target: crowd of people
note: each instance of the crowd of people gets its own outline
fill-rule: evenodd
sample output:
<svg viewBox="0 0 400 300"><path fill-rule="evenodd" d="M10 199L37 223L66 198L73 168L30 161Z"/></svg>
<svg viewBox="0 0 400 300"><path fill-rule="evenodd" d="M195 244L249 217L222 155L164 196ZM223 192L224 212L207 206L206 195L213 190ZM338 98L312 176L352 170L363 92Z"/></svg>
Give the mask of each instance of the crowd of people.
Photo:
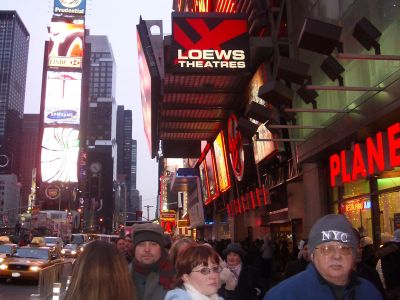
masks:
<svg viewBox="0 0 400 300"><path fill-rule="evenodd" d="M278 243L267 236L264 240L246 241L237 244L229 241L211 242L200 242L186 237L173 241L163 233L162 227L157 224L151 223L136 225L132 235L119 238L114 245L106 242L96 241L90 243L74 265L72 277L65 299L70 300L112 299L125 300L222 300L326 299L361 300L400 299L400 230L396 230L394 236L376 251L371 239L360 235L343 215L330 214L319 219L310 230L309 236L298 245L298 253L291 253L296 256L292 261L287 243Z"/></svg>

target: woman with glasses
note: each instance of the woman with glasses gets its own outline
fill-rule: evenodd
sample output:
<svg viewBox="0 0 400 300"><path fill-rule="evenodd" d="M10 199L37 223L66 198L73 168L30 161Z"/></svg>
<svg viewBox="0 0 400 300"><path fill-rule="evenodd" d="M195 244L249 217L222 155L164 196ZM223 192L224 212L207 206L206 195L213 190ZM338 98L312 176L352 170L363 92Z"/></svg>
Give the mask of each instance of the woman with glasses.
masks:
<svg viewBox="0 0 400 300"><path fill-rule="evenodd" d="M219 274L222 270L222 268L219 264L219 257L215 250L209 247L202 245L193 245L178 256L175 264L177 276L177 288L168 292L166 295L165 300L224 300L217 295L217 293L219 286Z"/></svg>

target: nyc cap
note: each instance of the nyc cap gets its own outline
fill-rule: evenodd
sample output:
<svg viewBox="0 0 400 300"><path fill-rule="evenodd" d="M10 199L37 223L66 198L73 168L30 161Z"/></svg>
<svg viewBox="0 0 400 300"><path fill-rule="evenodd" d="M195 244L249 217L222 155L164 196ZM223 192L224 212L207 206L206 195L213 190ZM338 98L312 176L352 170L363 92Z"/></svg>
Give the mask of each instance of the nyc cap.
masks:
<svg viewBox="0 0 400 300"><path fill-rule="evenodd" d="M356 249L358 246L358 239L351 224L344 215L336 214L328 214L317 221L310 230L308 244L310 252L313 252L315 248L320 244L332 241L336 241L341 243L346 244Z"/></svg>

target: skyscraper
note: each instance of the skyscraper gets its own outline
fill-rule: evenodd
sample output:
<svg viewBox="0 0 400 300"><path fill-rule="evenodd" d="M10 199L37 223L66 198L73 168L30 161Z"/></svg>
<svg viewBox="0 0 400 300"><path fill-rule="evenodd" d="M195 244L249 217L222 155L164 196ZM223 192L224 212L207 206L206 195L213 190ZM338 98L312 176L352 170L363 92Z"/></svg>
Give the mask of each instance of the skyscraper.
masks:
<svg viewBox="0 0 400 300"><path fill-rule="evenodd" d="M116 139L115 135L116 129L116 105L114 96L115 68L115 63L111 47L106 36L96 35L88 35L86 38L86 43L90 44L90 59L89 94L88 121L86 137L88 174L88 182L87 186L90 199L90 212L91 220L88 224L95 225L99 225L102 231L110 232L113 224L113 217L114 197L113 188L117 178L117 163L116 158L117 154Z"/></svg>
<svg viewBox="0 0 400 300"><path fill-rule="evenodd" d="M0 11L0 173L5 174L13 173L18 174L19 170L19 162L20 136L24 107L29 42L30 36L28 31L16 11Z"/></svg>
<svg viewBox="0 0 400 300"><path fill-rule="evenodd" d="M36 170L33 171L38 153L38 141L39 127L40 119L39 121L40 114L24 114L23 121L21 140L21 144L23 151L23 155L21 155L20 164L20 177L19 179L21 183L21 206L24 211L28 205L28 199L31 192L33 176L36 172Z"/></svg>

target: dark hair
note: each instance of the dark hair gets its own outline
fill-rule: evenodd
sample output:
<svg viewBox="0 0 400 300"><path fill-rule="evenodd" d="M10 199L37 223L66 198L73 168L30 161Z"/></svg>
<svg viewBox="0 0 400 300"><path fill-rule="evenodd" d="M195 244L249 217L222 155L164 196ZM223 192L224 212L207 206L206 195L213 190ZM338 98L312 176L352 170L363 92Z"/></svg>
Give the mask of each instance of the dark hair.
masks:
<svg viewBox="0 0 400 300"><path fill-rule="evenodd" d="M123 237L118 237L115 241L115 245L117 245L120 240L124 240L125 242L125 238Z"/></svg>
<svg viewBox="0 0 400 300"><path fill-rule="evenodd" d="M89 243L85 248L81 255L77 260L73 268L71 281L64 300L106 300L110 299L127 300L137 299L135 293L135 288L125 260L121 254L117 250L115 245L104 241L97 240Z"/></svg>
<svg viewBox="0 0 400 300"><path fill-rule="evenodd" d="M183 285L182 276L185 274L190 274L195 267L201 265L208 266L208 260L210 259L214 264L219 264L219 256L215 250L211 247L203 245L193 245L188 248L180 255L178 256L175 264L177 275L176 274L178 286Z"/></svg>

